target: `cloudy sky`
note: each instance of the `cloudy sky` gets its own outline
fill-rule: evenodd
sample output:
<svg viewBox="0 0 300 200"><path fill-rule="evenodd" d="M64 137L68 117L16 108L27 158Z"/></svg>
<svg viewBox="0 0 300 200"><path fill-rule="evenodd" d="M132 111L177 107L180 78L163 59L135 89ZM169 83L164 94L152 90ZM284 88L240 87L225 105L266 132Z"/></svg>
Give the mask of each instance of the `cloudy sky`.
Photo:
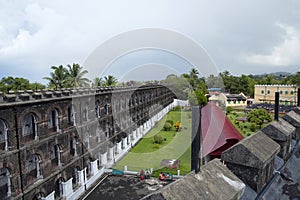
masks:
<svg viewBox="0 0 300 200"><path fill-rule="evenodd" d="M0 77L9 76L22 76L33 81L46 82L41 78L49 75L50 67L54 65L66 65L74 62L82 65L92 52L103 43L117 35L133 30L145 28L157 28L175 31L193 40L203 47L220 71L228 70L234 75L264 73L282 71L295 72L300 70L300 0L267 0L263 1L257 0L237 1L229 0L225 1L177 0L119 0L104 1L44 0L29 0L25 1L13 0L0 0ZM137 75L127 77L141 79L155 79L174 71L179 73L187 71L192 67L188 62L170 53L153 50L143 50L124 55L111 65L109 72L119 78L128 72L138 68ZM98 76L103 72L99 72L88 76ZM157 76L148 76L152 73ZM120 66L124 70L119 70ZM168 70L158 70L163 68Z"/></svg>

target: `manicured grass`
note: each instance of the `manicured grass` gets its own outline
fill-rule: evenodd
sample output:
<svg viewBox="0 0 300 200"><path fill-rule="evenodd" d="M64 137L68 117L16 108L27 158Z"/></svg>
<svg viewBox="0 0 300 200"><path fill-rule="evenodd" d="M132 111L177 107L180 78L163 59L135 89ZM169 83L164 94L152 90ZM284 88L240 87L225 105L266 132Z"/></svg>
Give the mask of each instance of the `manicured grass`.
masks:
<svg viewBox="0 0 300 200"><path fill-rule="evenodd" d="M191 112L183 111L170 111L165 118L164 118L159 122L156 125L149 133L145 135L137 145L123 158L119 162L118 161L114 167L116 169L122 170L126 164L128 166L128 170L134 171L138 171L152 168L159 173L162 170L165 172L170 172L177 175L177 170L171 171L166 170L161 168L160 164L163 159L180 159L180 169L183 175L190 171L190 156L191 150L190 146L191 142ZM179 132L175 131L174 127L169 131L163 131L163 126L166 120L171 120L175 123L176 121L180 121L183 126L182 130ZM167 140L160 144L154 144L153 136L159 133Z"/></svg>

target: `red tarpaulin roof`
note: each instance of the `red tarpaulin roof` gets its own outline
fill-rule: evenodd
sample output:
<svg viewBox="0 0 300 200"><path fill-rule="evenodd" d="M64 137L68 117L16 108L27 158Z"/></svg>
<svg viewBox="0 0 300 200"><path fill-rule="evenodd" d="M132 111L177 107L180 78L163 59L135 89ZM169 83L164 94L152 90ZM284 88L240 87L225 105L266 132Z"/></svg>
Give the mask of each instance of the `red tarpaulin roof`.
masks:
<svg viewBox="0 0 300 200"><path fill-rule="evenodd" d="M202 118L201 116L202 122L202 137L203 147L202 145L203 156L206 156L210 154L219 155L228 148L233 145L239 141L243 139L243 137L233 125L222 110L213 103L209 102L206 106L202 108L201 112Z"/></svg>

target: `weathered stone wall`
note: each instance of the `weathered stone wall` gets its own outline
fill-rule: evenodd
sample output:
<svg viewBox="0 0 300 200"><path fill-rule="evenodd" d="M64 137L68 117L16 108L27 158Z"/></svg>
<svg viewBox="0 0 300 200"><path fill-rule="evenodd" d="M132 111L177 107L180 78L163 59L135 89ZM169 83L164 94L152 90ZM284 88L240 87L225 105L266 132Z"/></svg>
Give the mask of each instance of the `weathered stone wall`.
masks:
<svg viewBox="0 0 300 200"><path fill-rule="evenodd" d="M0 168L9 168L11 175L12 197L18 199L23 191L24 199L32 199L38 194L47 195L56 190L56 196L59 197L59 181L66 181L73 177L73 187L76 188L76 170L81 170L86 167L89 174L90 162L99 158L100 154L105 152L123 137L127 137L134 129L145 122L166 106L173 102L174 94L165 86L151 85L138 88L108 88L34 92L30 91L20 91L16 94L6 94L0 101L0 119L4 121L8 130L8 150L0 149Z"/></svg>

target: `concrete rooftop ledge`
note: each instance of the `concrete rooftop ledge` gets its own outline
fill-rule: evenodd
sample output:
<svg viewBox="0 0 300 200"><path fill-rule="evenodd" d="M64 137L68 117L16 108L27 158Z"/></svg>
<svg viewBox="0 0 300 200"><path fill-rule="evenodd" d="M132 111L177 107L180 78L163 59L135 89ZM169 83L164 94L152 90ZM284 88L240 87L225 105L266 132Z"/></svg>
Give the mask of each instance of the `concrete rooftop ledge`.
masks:
<svg viewBox="0 0 300 200"><path fill-rule="evenodd" d="M147 196L142 199L152 200L156 199L159 200L163 199L170 200L195 199L211 200L220 199L224 199L228 200L239 199L242 195L245 188L245 184L236 176L224 165L220 161L219 159L214 159L207 164L201 167L199 173L195 174L194 171L190 173L184 177L174 182L157 192Z"/></svg>

